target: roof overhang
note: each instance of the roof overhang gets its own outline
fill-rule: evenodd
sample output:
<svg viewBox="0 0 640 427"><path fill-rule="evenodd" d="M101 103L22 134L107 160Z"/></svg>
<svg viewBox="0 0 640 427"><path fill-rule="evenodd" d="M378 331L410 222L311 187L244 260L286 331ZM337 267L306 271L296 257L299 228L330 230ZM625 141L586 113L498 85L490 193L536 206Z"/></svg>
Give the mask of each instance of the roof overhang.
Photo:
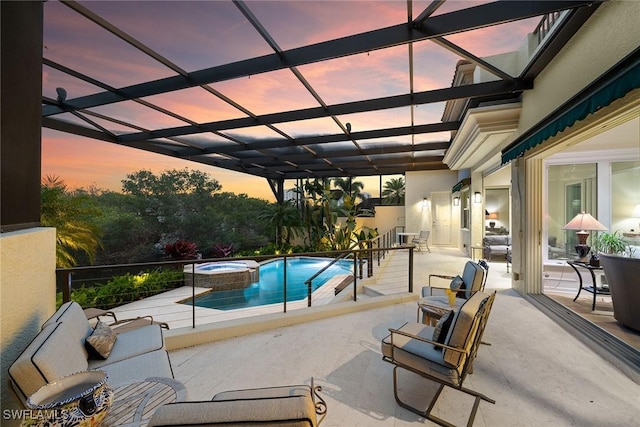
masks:
<svg viewBox="0 0 640 427"><path fill-rule="evenodd" d="M470 109L466 112L465 117L450 146L443 160L452 170L470 169L476 171L481 171L500 163L501 150L507 146L513 133L517 130L522 106L520 102L513 103L485 106Z"/></svg>

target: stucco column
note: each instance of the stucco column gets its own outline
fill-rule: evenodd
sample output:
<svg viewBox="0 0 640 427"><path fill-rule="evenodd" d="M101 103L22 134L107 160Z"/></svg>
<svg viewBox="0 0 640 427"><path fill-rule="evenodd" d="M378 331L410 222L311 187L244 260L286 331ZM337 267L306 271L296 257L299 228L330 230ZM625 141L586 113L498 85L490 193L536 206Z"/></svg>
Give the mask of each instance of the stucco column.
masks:
<svg viewBox="0 0 640 427"><path fill-rule="evenodd" d="M39 226L40 217L40 195L42 88L43 10L43 1L1 1L0 5L1 9L1 51L0 72L1 78L0 139L1 161L0 198L1 212L0 216L2 231L9 231Z"/></svg>
<svg viewBox="0 0 640 427"><path fill-rule="evenodd" d="M471 238L470 242L471 246L481 246L484 234L485 214L485 205L482 173L478 172L472 172L471 177L470 196L471 218ZM481 193L481 201L476 204L475 197L475 193L477 192Z"/></svg>
<svg viewBox="0 0 640 427"><path fill-rule="evenodd" d="M543 173L542 160L536 158L527 160L520 158L512 161L512 187L511 191L512 215L512 287L522 295L542 293L542 279L543 263L541 249L542 219L542 201Z"/></svg>

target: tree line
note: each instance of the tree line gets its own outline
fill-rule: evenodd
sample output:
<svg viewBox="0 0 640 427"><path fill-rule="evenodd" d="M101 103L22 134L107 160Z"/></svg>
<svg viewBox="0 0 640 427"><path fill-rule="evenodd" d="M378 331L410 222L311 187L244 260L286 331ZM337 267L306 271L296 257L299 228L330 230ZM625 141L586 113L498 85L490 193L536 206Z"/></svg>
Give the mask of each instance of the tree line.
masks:
<svg viewBox="0 0 640 427"><path fill-rule="evenodd" d="M314 251L344 249L374 235L374 230L356 230L355 217L373 213L360 207L363 200L362 183L341 178L330 180L312 180L295 189L299 198L281 204L224 191L217 180L198 170L174 169L157 174L144 170L128 174L122 182L122 193L95 188L70 190L60 177L48 176L41 181L41 225L56 227L57 268L81 265L103 265L158 261L170 258L214 258L235 255L271 254L280 251ZM389 204L404 204L404 178L397 178L386 182L383 193L384 201Z"/></svg>

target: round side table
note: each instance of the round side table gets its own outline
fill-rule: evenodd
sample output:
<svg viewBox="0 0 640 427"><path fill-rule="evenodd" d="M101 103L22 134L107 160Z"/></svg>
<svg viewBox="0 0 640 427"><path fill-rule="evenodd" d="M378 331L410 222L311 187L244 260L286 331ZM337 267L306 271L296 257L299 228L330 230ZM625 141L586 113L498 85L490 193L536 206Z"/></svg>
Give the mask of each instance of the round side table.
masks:
<svg viewBox="0 0 640 427"><path fill-rule="evenodd" d="M151 417L158 407L168 403L179 402L187 399L187 392L185 386L180 382L170 378L158 377L150 377L143 381L127 384L114 389L114 400L110 410L102 425L104 427L143 427L147 425Z"/></svg>

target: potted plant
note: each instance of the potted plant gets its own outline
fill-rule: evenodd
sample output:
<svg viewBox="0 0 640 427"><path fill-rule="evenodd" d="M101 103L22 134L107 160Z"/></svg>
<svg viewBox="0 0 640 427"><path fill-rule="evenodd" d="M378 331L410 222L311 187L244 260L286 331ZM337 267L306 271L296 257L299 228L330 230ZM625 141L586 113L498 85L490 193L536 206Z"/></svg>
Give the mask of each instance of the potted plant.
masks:
<svg viewBox="0 0 640 427"><path fill-rule="evenodd" d="M617 230L613 233L600 233L593 241L594 249L597 250L608 284L613 304L614 318L622 324L632 329L640 331L640 313L637 309L640 305L640 288L637 284L637 279L640 274L640 258L633 258L633 249L630 245L627 252L627 244Z"/></svg>
<svg viewBox="0 0 640 427"><path fill-rule="evenodd" d="M605 232L601 233L595 236L592 243L593 247L594 253L619 254L624 254L626 247L626 243L622 236L619 233L619 230L612 233Z"/></svg>

